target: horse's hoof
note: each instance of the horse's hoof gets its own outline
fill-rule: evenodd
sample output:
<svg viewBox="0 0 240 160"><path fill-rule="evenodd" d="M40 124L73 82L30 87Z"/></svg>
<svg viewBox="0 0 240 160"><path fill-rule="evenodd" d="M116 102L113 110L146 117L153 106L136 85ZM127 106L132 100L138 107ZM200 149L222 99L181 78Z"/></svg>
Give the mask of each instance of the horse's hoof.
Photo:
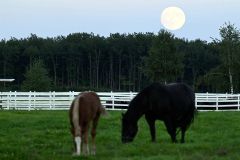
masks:
<svg viewBox="0 0 240 160"><path fill-rule="evenodd" d="M89 154L89 152L85 152L87 151L83 152L83 156L88 156Z"/></svg>
<svg viewBox="0 0 240 160"><path fill-rule="evenodd" d="M72 156L77 157L75 156L80 156L80 154L78 153L73 153Z"/></svg>
<svg viewBox="0 0 240 160"><path fill-rule="evenodd" d="M179 142L176 140L172 140L172 143L176 143L175 144Z"/></svg>

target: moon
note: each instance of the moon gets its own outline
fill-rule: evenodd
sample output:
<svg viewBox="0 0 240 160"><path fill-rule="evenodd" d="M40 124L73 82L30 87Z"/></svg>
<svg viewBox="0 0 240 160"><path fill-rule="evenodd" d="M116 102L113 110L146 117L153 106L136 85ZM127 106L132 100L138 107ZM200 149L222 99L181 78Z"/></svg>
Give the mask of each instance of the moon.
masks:
<svg viewBox="0 0 240 160"><path fill-rule="evenodd" d="M177 30L181 28L182 28L185 23L185 15L182 9L178 7L169 7L164 9L161 15L161 24L166 28L170 30Z"/></svg>

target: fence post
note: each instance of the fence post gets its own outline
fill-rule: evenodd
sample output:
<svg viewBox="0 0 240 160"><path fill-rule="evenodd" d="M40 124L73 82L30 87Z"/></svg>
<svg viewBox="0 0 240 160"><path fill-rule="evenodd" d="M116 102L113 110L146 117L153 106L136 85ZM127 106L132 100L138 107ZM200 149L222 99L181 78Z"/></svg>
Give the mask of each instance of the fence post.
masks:
<svg viewBox="0 0 240 160"><path fill-rule="evenodd" d="M33 94L33 108L36 109L36 91L34 91Z"/></svg>
<svg viewBox="0 0 240 160"><path fill-rule="evenodd" d="M218 103L219 99L218 94L216 94L216 111L218 111Z"/></svg>
<svg viewBox="0 0 240 160"><path fill-rule="evenodd" d="M208 101L208 91L206 94L207 98L207 103Z"/></svg>
<svg viewBox="0 0 240 160"><path fill-rule="evenodd" d="M238 110L239 112L240 108L239 104L240 98L239 99L240 95L239 93L238 96Z"/></svg>
<svg viewBox="0 0 240 160"><path fill-rule="evenodd" d="M195 101L194 99L195 103L195 108L198 109L197 104L198 98L198 94L195 94Z"/></svg>
<svg viewBox="0 0 240 160"><path fill-rule="evenodd" d="M111 94L112 106L113 111L115 108L114 96L112 91L111 90Z"/></svg>
<svg viewBox="0 0 240 160"><path fill-rule="evenodd" d="M72 98L73 100L75 96L75 92L73 91L72 91Z"/></svg>
<svg viewBox="0 0 240 160"><path fill-rule="evenodd" d="M74 98L74 93L71 91L69 91L69 103L71 104Z"/></svg>
<svg viewBox="0 0 240 160"><path fill-rule="evenodd" d="M134 92L130 91L130 102L133 98L133 93Z"/></svg>
<svg viewBox="0 0 240 160"><path fill-rule="evenodd" d="M29 98L28 111L32 110L31 109L31 90L29 93L28 99Z"/></svg>
<svg viewBox="0 0 240 160"><path fill-rule="evenodd" d="M0 109L4 109L3 108L2 95L2 92L0 92Z"/></svg>
<svg viewBox="0 0 240 160"><path fill-rule="evenodd" d="M55 91L53 91L52 94L52 103L54 110L55 108Z"/></svg>
<svg viewBox="0 0 240 160"><path fill-rule="evenodd" d="M49 109L52 110L52 93L53 92L49 91Z"/></svg>
<svg viewBox="0 0 240 160"><path fill-rule="evenodd" d="M9 92L7 98L8 96L7 105L7 109L10 110L10 106L11 98L11 91Z"/></svg>
<svg viewBox="0 0 240 160"><path fill-rule="evenodd" d="M14 108L16 111L16 105L17 107L16 102L17 96L17 92L15 90L14 95L15 99L14 100Z"/></svg>

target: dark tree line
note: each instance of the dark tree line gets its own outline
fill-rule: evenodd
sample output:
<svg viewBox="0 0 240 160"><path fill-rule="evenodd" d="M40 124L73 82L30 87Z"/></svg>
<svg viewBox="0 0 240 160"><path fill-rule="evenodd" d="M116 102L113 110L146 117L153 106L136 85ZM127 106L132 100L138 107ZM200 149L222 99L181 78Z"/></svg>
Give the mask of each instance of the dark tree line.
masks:
<svg viewBox="0 0 240 160"><path fill-rule="evenodd" d="M10 40L0 40L0 78L15 78L14 82L10 84L0 84L0 90L28 90L27 86L33 90L35 89L30 87L33 80L28 79L47 79L52 84L45 87L36 88L35 91L50 91L48 90L63 91L73 90L77 91L86 90L107 91L111 90L116 91L138 91L148 84L153 81L158 81L163 83L178 82L184 82L194 87L196 92L230 92L230 88L234 88L234 93L240 90L239 74L240 58L239 31L231 23L223 25L220 29L220 34L222 39L208 43L199 39L192 41L176 38L172 33L162 30L157 34L149 33L117 34L112 34L108 37L104 37L90 33L79 33L71 34L66 37L62 36L51 38L42 38L33 34L29 37L24 39L11 38ZM37 78L34 72L41 73L45 74ZM33 66L39 66L39 71ZM48 76L44 71L48 71Z"/></svg>

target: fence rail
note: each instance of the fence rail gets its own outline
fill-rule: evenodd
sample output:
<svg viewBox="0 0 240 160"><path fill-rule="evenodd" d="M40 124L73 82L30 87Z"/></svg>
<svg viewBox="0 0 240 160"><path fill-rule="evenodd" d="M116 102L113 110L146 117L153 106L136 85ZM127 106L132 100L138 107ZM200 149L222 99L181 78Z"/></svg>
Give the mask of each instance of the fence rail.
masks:
<svg viewBox="0 0 240 160"><path fill-rule="evenodd" d="M81 92L68 91L70 92L0 92L0 109L7 110L64 110L68 110L71 103L75 96L76 96ZM200 111L240 111L240 94L224 94L202 93L195 93L195 104L196 108ZM132 99L137 93L135 92L98 92L103 106L104 106L109 110L123 110L127 109L129 103Z"/></svg>

